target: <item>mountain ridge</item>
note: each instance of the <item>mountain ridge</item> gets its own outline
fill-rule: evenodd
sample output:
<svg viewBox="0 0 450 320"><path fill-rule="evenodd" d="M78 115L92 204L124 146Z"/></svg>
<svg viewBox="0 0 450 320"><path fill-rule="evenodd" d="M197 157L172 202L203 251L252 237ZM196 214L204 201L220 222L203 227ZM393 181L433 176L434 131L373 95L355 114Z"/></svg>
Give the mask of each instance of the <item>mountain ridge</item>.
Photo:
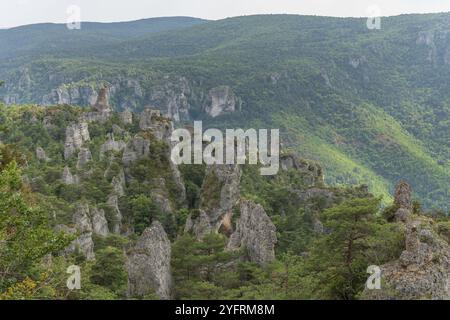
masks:
<svg viewBox="0 0 450 320"><path fill-rule="evenodd" d="M263 127L280 127L290 147L303 156L324 162L330 184L367 183L372 189L388 197L397 181L402 178L408 179L427 207L437 206L448 207L450 176L449 114L450 38L445 31L450 25L450 14L424 14L382 18L382 30L368 30L364 18L331 18L289 15L257 15L209 21L184 28L151 33L129 40L91 42L81 39L82 47L77 47L70 43L10 58L0 64L0 77L7 81L0 93L7 103L70 104L90 105L94 101L98 83L103 82L111 87L111 104L118 109L130 108L139 111L150 104L168 114L181 114L180 123L202 118L208 126ZM235 101L234 112L225 112L216 118L204 113L212 92L224 86L232 90L228 99Z"/></svg>

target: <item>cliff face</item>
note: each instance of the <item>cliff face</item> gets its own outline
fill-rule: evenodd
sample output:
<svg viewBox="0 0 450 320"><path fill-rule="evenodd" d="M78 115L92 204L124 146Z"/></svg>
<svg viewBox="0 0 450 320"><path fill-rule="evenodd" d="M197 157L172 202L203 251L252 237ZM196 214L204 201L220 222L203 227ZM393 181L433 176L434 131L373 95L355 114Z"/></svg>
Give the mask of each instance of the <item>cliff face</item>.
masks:
<svg viewBox="0 0 450 320"><path fill-rule="evenodd" d="M222 85L206 90L199 87L185 77L173 75L162 75L157 79L148 79L143 77L118 79L105 79L105 83L108 83L107 87L100 86L96 83L90 84L88 79L81 79L67 83L67 79L54 77L54 88L41 97L34 97L34 102L45 106L58 105L75 105L92 107L93 111L83 115L87 121L99 120L107 113L114 109L119 111L124 110L140 111L147 108L159 109L162 115L176 122L192 120L192 113L203 113L213 118L221 115L240 111L242 104L241 99L236 96L228 85ZM24 90L22 86L30 86L30 71L25 69L21 87L8 86L8 92L4 95L3 100L6 104L16 104L29 99L21 94ZM148 86L149 80L152 85Z"/></svg>

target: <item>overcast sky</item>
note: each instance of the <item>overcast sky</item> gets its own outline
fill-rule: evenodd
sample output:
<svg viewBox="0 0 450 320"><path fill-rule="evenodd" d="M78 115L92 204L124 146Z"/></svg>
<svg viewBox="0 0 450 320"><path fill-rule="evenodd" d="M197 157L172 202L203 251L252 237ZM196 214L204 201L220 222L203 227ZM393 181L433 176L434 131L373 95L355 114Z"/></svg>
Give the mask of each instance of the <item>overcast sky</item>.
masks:
<svg viewBox="0 0 450 320"><path fill-rule="evenodd" d="M333 16L352 16L357 17L370 15L367 9L374 5L378 6L383 16L407 13L450 12L450 0L0 0L0 28L4 28L42 22L66 22L68 15L66 11L70 5L78 5L81 9L81 21L97 21L101 22L124 21L163 16L190 16L211 19L219 19L234 16L268 13L278 13L307 14Z"/></svg>

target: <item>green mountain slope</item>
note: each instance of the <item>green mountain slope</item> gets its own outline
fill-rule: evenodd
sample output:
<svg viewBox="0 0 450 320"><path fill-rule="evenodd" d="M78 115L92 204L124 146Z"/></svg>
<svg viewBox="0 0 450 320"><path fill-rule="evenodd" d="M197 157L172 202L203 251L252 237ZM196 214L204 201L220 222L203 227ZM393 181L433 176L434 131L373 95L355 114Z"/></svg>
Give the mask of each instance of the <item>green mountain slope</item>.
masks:
<svg viewBox="0 0 450 320"><path fill-rule="evenodd" d="M98 86L102 83L130 82L137 83L140 90L122 85L111 96L112 104L119 109L125 106L138 110L148 105L167 110L167 100L156 100L155 88L173 98L185 97L189 116L182 120L189 123L196 119L203 119L209 126L236 127L281 128L284 144L306 157L318 160L324 165L328 182L336 184L367 183L375 193L388 195L396 182L401 179L409 180L424 205L448 208L450 191L450 50L450 14L430 14L382 18L382 30L368 30L365 19L352 19L282 15L240 17L216 21L192 21L183 26L179 23L174 31L155 26L154 31L113 26L106 37L103 29L86 30L69 38L78 38L75 42L65 41L49 26L39 26L60 40L35 37L32 42L26 40L22 43L11 36L15 30L0 31L0 41L8 44L0 55L6 58L0 61L0 77L7 81L0 93L6 100L19 103L42 103L44 96L58 87ZM228 85L241 102L240 111L211 119L204 111L204 98L213 87ZM118 35L114 33L115 28L122 30ZM184 78L187 84L180 84ZM7 52L15 53L6 57Z"/></svg>

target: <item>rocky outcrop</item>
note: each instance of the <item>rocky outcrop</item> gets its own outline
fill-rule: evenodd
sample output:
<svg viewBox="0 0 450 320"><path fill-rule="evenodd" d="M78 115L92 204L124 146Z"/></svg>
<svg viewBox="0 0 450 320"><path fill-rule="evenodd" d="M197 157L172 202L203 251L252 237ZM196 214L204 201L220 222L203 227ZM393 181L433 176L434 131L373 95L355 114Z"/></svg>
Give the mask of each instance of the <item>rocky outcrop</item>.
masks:
<svg viewBox="0 0 450 320"><path fill-rule="evenodd" d="M145 131L149 129L157 140L163 140L169 142L170 137L173 130L173 123L168 118L162 117L160 112L161 111L147 108L142 112L139 123L140 129Z"/></svg>
<svg viewBox="0 0 450 320"><path fill-rule="evenodd" d="M159 207L163 213L170 214L174 212L171 204L169 198L169 196L166 185L166 182L164 178L158 178L153 181L153 185L157 187L152 189L152 197L155 202Z"/></svg>
<svg viewBox="0 0 450 320"><path fill-rule="evenodd" d="M78 231L82 233L87 232L91 232L92 230L92 224L90 219L89 206L88 204L79 204L77 207L73 216L73 221L75 226Z"/></svg>
<svg viewBox="0 0 450 320"><path fill-rule="evenodd" d="M153 106L162 111L165 116L177 122L185 120L190 120L189 111L190 108L189 101L193 94L189 81L183 77L172 78L166 77L162 83L153 87L149 95L150 100L149 103Z"/></svg>
<svg viewBox="0 0 450 320"><path fill-rule="evenodd" d="M91 211L92 228L94 233L101 236L107 236L109 232L108 227L108 223L105 217L105 213L103 209L92 208Z"/></svg>
<svg viewBox="0 0 450 320"><path fill-rule="evenodd" d="M158 110L153 109L149 108L145 108L147 109L144 109L140 116L139 125L139 126L141 130L145 130L152 129L157 117L161 117L161 112Z"/></svg>
<svg viewBox="0 0 450 320"><path fill-rule="evenodd" d="M126 125L132 124L133 120L133 116L132 112L128 109L125 110L119 114L120 118L122 123Z"/></svg>
<svg viewBox="0 0 450 320"><path fill-rule="evenodd" d="M92 232L85 232L80 234L76 239L72 241L70 245L64 250L63 254L68 255L72 254L76 252L80 252L87 260L91 260L95 259L94 244L92 238ZM76 228L71 228L65 225L57 225L55 228L56 231L63 232L74 235L79 233Z"/></svg>
<svg viewBox="0 0 450 320"><path fill-rule="evenodd" d="M102 236L106 236L109 232L108 227L108 223L105 217L105 213L103 209L99 209L94 207L90 208L89 204L81 203L83 204L78 204L73 217L73 221L77 230L82 233L93 232L98 235Z"/></svg>
<svg viewBox="0 0 450 320"><path fill-rule="evenodd" d="M102 113L108 113L112 111L112 110L109 104L108 89L104 87L99 90L97 101L93 107L93 110Z"/></svg>
<svg viewBox="0 0 450 320"><path fill-rule="evenodd" d="M107 140L100 147L100 157L104 156L106 152L119 152L125 149L126 145L125 142L121 141L116 141L113 134L111 133L107 135Z"/></svg>
<svg viewBox="0 0 450 320"><path fill-rule="evenodd" d="M77 175L72 175L71 171L70 171L69 167L66 166L63 171L62 176L62 180L64 184L69 185L77 184L79 183L79 179Z"/></svg>
<svg viewBox="0 0 450 320"><path fill-rule="evenodd" d="M85 85L61 85L61 86L53 90L42 98L42 105L58 105L65 104L86 106L90 106L94 105L97 99L97 93L91 86Z"/></svg>
<svg viewBox="0 0 450 320"><path fill-rule="evenodd" d="M47 161L45 162L52 160L49 157L48 158L44 150L45 149L40 148L42 147L37 147L36 150L36 158L38 158L38 160Z"/></svg>
<svg viewBox="0 0 450 320"><path fill-rule="evenodd" d="M99 91L96 103L93 106L93 111L84 113L81 117L81 121L88 122L98 122L102 123L108 120L112 114L112 110L109 104L109 92L107 88L101 88Z"/></svg>
<svg viewBox="0 0 450 320"><path fill-rule="evenodd" d="M308 186L313 186L320 185L324 184L324 174L321 166L317 164L310 161L307 161L296 156L291 154L280 155L280 168L285 171L290 170L296 170L302 172L302 178L304 183Z"/></svg>
<svg viewBox="0 0 450 320"><path fill-rule="evenodd" d="M73 217L73 223L75 227L71 228L64 225L58 225L56 228L57 231L62 231L71 234L78 234L77 238L65 249L64 254L70 254L78 251L89 260L95 259L94 247L94 243L92 239L92 230L93 232L92 223L90 217L89 206L86 204L78 204Z"/></svg>
<svg viewBox="0 0 450 320"><path fill-rule="evenodd" d="M381 271L381 289L375 290L366 289L363 293L362 298L367 299L398 299L405 300L440 299L450 300L450 246L447 240L439 235L439 229L433 219L429 217L414 215L412 211L412 191L408 183L401 182L396 186L394 205L399 208L395 215L397 222L405 234L405 245L403 251L398 259L380 267Z"/></svg>
<svg viewBox="0 0 450 320"><path fill-rule="evenodd" d="M48 158L46 154L44 149L41 147L37 147L36 150L36 158L39 160L47 162L51 160L52 159Z"/></svg>
<svg viewBox="0 0 450 320"><path fill-rule="evenodd" d="M111 209L113 213L113 221L111 221L112 227L112 232L116 234L120 234L121 233L122 225L122 221L123 217L119 208L118 201L118 196L114 194L108 197L107 204Z"/></svg>
<svg viewBox="0 0 450 320"><path fill-rule="evenodd" d="M200 208L203 213L195 217L189 217L186 224L185 232L193 232L199 239L211 232L220 230L227 234L232 232L230 223L226 223L232 218L233 210L237 205L240 199L240 192L239 185L242 172L240 166L236 165L213 165L208 167L206 173L202 188L200 199ZM200 229L199 225L203 226Z"/></svg>
<svg viewBox="0 0 450 320"><path fill-rule="evenodd" d="M123 196L125 195L125 191L124 190L126 181L125 180L125 175L123 170L120 170L117 176L113 177L113 178L111 182L111 187L112 185L114 194L118 195L119 196Z"/></svg>
<svg viewBox="0 0 450 320"><path fill-rule="evenodd" d="M219 86L214 88L209 91L209 98L207 106L205 108L205 112L213 118L225 114L232 113L240 109L241 102L235 95L229 86Z"/></svg>
<svg viewBox="0 0 450 320"><path fill-rule="evenodd" d="M89 149L87 148L80 148L80 150L78 154L77 168L79 169L81 168L89 162L92 161L92 155Z"/></svg>
<svg viewBox="0 0 450 320"><path fill-rule="evenodd" d="M404 209L412 210L412 190L410 186L407 182L401 181L396 187L396 189L394 195L394 204L401 208L406 208Z"/></svg>
<svg viewBox="0 0 450 320"><path fill-rule="evenodd" d="M88 129L88 124L84 122L71 125L66 128L66 136L64 152L64 158L67 160L75 153L77 149L81 148L84 143L90 141L90 137Z"/></svg>
<svg viewBox="0 0 450 320"><path fill-rule="evenodd" d="M410 185L402 180L396 187L394 195L394 205L398 208L394 215L395 220L398 221L406 222L412 213L412 191Z"/></svg>
<svg viewBox="0 0 450 320"><path fill-rule="evenodd" d="M393 300L391 299L408 300L424 300L422 299L446 300L450 300L450 247L448 243L438 235L434 228L434 223L430 218L422 217L415 217L406 223L406 232L405 249L398 260L387 264L381 267L381 282L382 286L380 290L370 290L366 289L363 294L363 298L368 299Z"/></svg>
<svg viewBox="0 0 450 320"><path fill-rule="evenodd" d="M256 204L251 201L243 200L241 203L240 216L236 224L236 230L231 236L228 244L228 248L234 250L234 249L245 248L248 254L250 261L263 265L272 262L275 258L275 253L274 249L277 241L275 226L261 205Z"/></svg>
<svg viewBox="0 0 450 320"><path fill-rule="evenodd" d="M170 242L162 226L159 222L155 221L150 228L145 229L132 251L129 253L127 262L128 278L128 295L131 297L141 297L155 292L161 299L170 299L171 281L170 263L171 255L171 247Z"/></svg>
<svg viewBox="0 0 450 320"><path fill-rule="evenodd" d="M148 156L150 151L150 141L138 135L132 139L128 142L123 152L122 161L124 165L129 165L136 161L136 160L141 159Z"/></svg>

